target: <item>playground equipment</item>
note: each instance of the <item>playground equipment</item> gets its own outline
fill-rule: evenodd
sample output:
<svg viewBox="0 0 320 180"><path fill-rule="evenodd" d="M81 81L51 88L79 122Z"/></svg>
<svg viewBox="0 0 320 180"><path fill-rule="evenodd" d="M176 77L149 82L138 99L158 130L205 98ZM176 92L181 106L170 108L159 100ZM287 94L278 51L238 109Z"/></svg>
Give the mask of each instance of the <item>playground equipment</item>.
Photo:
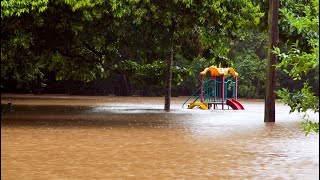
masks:
<svg viewBox="0 0 320 180"><path fill-rule="evenodd" d="M218 105L222 105L221 106L224 111L224 106L226 105L231 108L235 110L245 110L241 103L237 99L237 81L238 73L235 72L233 68L221 68L221 64L217 67L213 65L208 68L205 68L200 74L200 84L190 97L183 103L182 107L191 100L192 102L188 105L188 109L193 109L194 107L198 107L201 109L210 109L212 106L214 109L218 109ZM229 71L234 79L234 81L230 80L226 81L225 76L229 76ZM209 71L210 75L207 80L203 80L208 76L206 76ZM200 102L196 101L200 98ZM190 99L195 98L193 101Z"/></svg>

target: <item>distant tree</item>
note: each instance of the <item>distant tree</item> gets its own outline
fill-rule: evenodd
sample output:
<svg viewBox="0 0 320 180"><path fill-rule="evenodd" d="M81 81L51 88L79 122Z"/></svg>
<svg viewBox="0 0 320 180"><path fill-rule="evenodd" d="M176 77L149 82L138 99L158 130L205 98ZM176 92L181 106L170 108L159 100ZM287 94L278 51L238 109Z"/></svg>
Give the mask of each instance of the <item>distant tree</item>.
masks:
<svg viewBox="0 0 320 180"><path fill-rule="evenodd" d="M227 57L233 60L233 66L239 74L238 80L239 86L238 91L239 97L252 98L263 98L265 94L266 69L267 55L267 45L268 37L266 31L254 30L247 31L247 37L243 40L236 41L229 52Z"/></svg>

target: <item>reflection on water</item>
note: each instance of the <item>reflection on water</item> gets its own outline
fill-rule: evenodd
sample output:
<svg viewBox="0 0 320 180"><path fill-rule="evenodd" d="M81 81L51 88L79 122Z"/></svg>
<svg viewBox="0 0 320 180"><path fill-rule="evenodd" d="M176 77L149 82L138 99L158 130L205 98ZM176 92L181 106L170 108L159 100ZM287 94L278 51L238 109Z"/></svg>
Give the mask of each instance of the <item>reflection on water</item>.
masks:
<svg viewBox="0 0 320 180"><path fill-rule="evenodd" d="M164 98L128 97L101 97L59 96L55 97L45 96L11 96L16 112L9 114L3 115L1 121L1 167L3 179L319 179L319 135L313 133L306 137L297 124L301 120L297 114L288 114L289 108L281 104L276 104L276 123L263 123L264 106L262 101L241 101L247 109L243 111L225 110L218 110L182 109L181 105L186 98L173 98L170 112L163 111ZM311 114L311 118L318 120L318 114ZM2 95L2 103L9 98Z"/></svg>

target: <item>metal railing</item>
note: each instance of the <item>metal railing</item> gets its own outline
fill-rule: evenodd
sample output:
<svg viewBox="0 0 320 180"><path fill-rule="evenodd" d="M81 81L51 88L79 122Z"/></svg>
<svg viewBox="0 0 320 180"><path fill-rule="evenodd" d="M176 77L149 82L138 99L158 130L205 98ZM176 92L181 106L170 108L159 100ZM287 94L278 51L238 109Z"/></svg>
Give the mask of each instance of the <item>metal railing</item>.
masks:
<svg viewBox="0 0 320 180"><path fill-rule="evenodd" d="M203 81L203 97L204 102L213 102L211 103L217 102L222 103L222 83L221 81L213 80ZM227 80L229 81L224 82L224 102L227 100L228 96L228 92L232 91L232 98L235 98L236 96L236 90L235 88L236 84L237 83L231 80ZM200 84L195 91L192 94L182 105L182 108L191 98L195 97L195 99L193 102L193 103L197 101L200 97ZM231 82L231 89L230 91L228 86ZM194 95L199 94L196 96Z"/></svg>

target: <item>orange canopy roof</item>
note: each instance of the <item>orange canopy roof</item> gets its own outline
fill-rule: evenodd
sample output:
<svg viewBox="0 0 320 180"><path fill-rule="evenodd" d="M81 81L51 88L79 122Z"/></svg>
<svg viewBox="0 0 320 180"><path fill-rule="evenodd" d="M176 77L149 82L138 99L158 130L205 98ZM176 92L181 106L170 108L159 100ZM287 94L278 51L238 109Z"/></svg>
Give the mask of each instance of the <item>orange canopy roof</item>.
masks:
<svg viewBox="0 0 320 180"><path fill-rule="evenodd" d="M221 68L219 64L219 68L213 65L208 68L205 68L204 71L200 72L200 75L204 75L207 74L208 71L210 71L211 76L227 76L229 72L234 76L237 77L238 75L238 73L234 71L234 69L229 67L227 68Z"/></svg>

